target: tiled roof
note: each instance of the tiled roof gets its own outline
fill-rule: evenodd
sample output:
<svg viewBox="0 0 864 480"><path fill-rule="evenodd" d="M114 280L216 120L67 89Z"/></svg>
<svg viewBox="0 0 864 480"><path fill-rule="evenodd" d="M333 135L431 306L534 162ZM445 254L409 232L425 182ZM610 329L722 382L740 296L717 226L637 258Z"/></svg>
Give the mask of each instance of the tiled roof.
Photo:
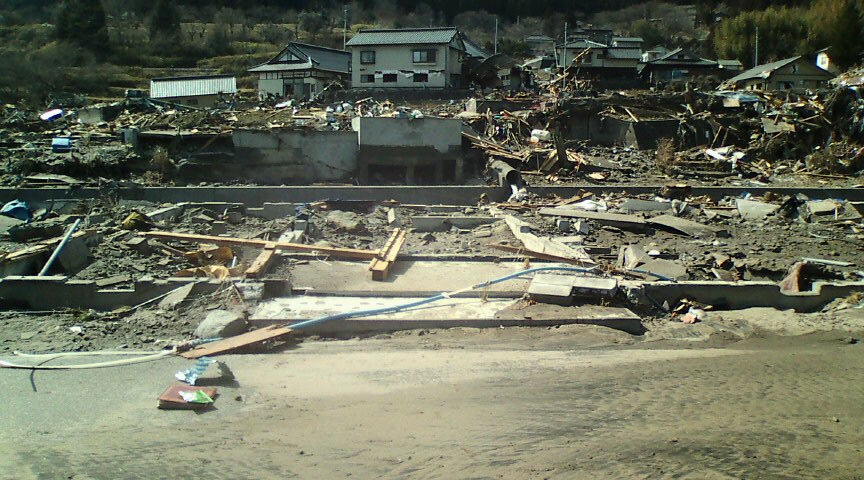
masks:
<svg viewBox="0 0 864 480"><path fill-rule="evenodd" d="M458 29L451 27L445 27L441 28L392 29L370 30L361 30L352 38L347 42L346 46L396 45L427 44L446 44L451 42L458 34Z"/></svg>
<svg viewBox="0 0 864 480"><path fill-rule="evenodd" d="M348 73L350 67L351 57L350 52L296 42L291 42L281 52L265 63L251 68L247 71L255 73L277 71L302 70L314 68L321 70L342 73ZM301 60L298 61L283 61L286 54Z"/></svg>

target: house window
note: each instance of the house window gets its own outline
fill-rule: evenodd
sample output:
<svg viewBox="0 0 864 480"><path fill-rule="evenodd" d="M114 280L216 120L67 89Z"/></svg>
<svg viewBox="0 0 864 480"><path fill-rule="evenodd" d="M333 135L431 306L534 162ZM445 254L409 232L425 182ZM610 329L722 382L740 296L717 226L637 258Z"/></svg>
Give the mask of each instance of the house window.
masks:
<svg viewBox="0 0 864 480"><path fill-rule="evenodd" d="M375 64L376 62L375 51L360 51L360 64Z"/></svg>
<svg viewBox="0 0 864 480"><path fill-rule="evenodd" d="M388 73L390 74L383 74L383 82L386 83L396 83L397 81L397 74L393 73Z"/></svg>
<svg viewBox="0 0 864 480"><path fill-rule="evenodd" d="M374 83L374 75L372 74L361 74L360 78L360 82L363 83Z"/></svg>
<svg viewBox="0 0 864 480"><path fill-rule="evenodd" d="M436 63L436 50L432 49L423 49L419 50L413 50L413 63Z"/></svg>
<svg viewBox="0 0 864 480"><path fill-rule="evenodd" d="M428 73L414 73L413 76L413 82L416 83L424 83L428 82Z"/></svg>

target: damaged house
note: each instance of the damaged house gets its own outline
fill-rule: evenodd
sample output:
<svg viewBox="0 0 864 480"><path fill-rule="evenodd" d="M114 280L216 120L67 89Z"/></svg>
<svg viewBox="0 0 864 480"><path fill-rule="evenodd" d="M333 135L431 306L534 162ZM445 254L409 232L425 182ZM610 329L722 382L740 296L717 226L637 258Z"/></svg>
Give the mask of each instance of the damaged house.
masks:
<svg viewBox="0 0 864 480"><path fill-rule="evenodd" d="M702 58L683 48L677 48L658 57L645 61L639 68L639 73L643 80L650 84L683 82L708 79L722 78L723 74L730 70L722 70L721 64L716 61Z"/></svg>
<svg viewBox="0 0 864 480"><path fill-rule="evenodd" d="M312 98L332 81L343 81L347 84L350 78L351 56L350 52L297 42L291 42L273 58L262 64L249 69L248 72L259 74L258 85L259 98L265 98L270 95L281 97L290 97L304 100Z"/></svg>
<svg viewBox="0 0 864 480"><path fill-rule="evenodd" d="M233 95L237 93L236 78L232 75L214 75L210 76L194 76L174 77L152 78L150 84L150 98L161 101L196 107L214 107L224 95Z"/></svg>
<svg viewBox="0 0 864 480"><path fill-rule="evenodd" d="M477 50L455 27L433 28L362 30L346 43L352 57L351 83L353 88L463 88L463 62Z"/></svg>
<svg viewBox="0 0 864 480"><path fill-rule="evenodd" d="M770 63L759 65L736 76L724 82L721 88L744 90L794 90L817 89L823 87L835 75L808 61L805 57L797 56Z"/></svg>
<svg viewBox="0 0 864 480"><path fill-rule="evenodd" d="M638 86L637 67L642 56L641 39L637 38L621 38L620 44L617 37L612 37L609 43L601 43L587 38L571 40L565 45L561 45L556 48L556 53L561 62L566 65L575 64L579 69L579 78L591 80L596 86L606 88L625 88Z"/></svg>

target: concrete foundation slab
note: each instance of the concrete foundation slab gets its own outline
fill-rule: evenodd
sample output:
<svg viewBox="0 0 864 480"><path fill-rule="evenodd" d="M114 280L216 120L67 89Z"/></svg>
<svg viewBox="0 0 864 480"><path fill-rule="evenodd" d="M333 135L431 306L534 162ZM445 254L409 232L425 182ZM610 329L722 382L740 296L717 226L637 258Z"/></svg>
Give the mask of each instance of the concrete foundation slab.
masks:
<svg viewBox="0 0 864 480"><path fill-rule="evenodd" d="M294 291L308 290L321 294L355 295L378 294L383 292L422 296L451 291L507 275L524 269L523 262L503 263L471 262L405 261L399 260L395 263L387 280L382 282L372 280L368 270L368 262L330 261L325 262L317 261L294 266L291 273ZM488 289L475 291L475 295L480 296L485 292L490 294L519 296L524 293L533 274L529 274L524 279L520 278L488 287Z"/></svg>
<svg viewBox="0 0 864 480"><path fill-rule="evenodd" d="M576 323L597 324L628 331L641 330L640 318L627 309L593 306L558 309L543 309L544 314L528 313L518 305L520 301L512 299L500 299L452 298L409 310L370 317L331 321L299 329L300 333L323 335L337 335L419 329L465 327L478 328L496 328L502 326L550 326ZM249 322L257 327L271 324L290 323L345 312L390 307L422 299L418 297L405 298L329 297L309 296L297 296L274 299L262 303L250 317Z"/></svg>

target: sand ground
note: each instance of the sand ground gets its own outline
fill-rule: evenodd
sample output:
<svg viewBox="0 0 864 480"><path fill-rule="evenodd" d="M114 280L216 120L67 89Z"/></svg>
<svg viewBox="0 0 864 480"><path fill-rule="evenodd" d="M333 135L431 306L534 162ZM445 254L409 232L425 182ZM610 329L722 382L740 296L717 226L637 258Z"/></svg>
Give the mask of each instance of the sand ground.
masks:
<svg viewBox="0 0 864 480"><path fill-rule="evenodd" d="M696 328L655 324L648 335L637 337L600 327L583 326L414 332L342 341L310 341L270 354L223 356L236 375L234 383L210 378L221 390L214 410L201 413L156 410L155 398L189 362L175 359L111 369L50 372L0 371L0 479L215 478L430 478L434 479L615 478L862 478L864 467L864 346L859 342L863 312L816 317L764 310L713 318Z"/></svg>

